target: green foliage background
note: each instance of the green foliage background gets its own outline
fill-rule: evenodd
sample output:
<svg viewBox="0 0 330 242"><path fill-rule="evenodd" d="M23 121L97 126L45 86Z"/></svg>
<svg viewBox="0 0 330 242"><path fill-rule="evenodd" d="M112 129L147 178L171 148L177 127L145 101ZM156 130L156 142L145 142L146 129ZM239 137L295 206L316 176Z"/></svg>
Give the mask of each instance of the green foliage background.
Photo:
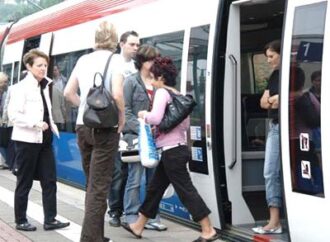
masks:
<svg viewBox="0 0 330 242"><path fill-rule="evenodd" d="M37 5L44 9L64 1L65 0L28 0L30 1L24 0L15 0L16 4L11 4L5 3L5 1L4 0L0 0L0 23L4 23L13 21L18 20L23 17L31 14L41 10L41 9L34 5Z"/></svg>

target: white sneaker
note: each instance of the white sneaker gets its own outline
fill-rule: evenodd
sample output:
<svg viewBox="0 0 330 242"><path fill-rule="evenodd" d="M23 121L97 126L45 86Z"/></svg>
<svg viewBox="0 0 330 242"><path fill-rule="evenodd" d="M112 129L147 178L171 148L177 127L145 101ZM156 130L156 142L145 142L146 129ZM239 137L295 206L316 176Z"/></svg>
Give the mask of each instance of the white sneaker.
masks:
<svg viewBox="0 0 330 242"><path fill-rule="evenodd" d="M258 234L280 234L284 231L282 231L282 227L280 225L279 227L267 230L263 229L263 227L259 226L261 227L256 227L252 228L253 231Z"/></svg>
<svg viewBox="0 0 330 242"><path fill-rule="evenodd" d="M163 231L167 230L167 226L163 224L155 222L153 222L145 224L144 228L147 229L152 230Z"/></svg>

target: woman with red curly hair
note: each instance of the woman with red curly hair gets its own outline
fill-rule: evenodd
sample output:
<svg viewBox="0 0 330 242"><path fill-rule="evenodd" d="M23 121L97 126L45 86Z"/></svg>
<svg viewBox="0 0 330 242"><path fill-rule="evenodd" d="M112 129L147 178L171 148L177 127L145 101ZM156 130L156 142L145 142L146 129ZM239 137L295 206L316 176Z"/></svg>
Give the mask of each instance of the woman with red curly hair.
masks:
<svg viewBox="0 0 330 242"><path fill-rule="evenodd" d="M143 119L148 123L156 126L156 130L155 135L157 148L162 151L160 162L148 187L145 200L139 210L140 213L137 221L132 224L123 224L122 226L137 238L141 238L144 227L149 218L154 218L158 211L159 204L165 191L171 182L181 201L191 214L194 220L201 225L201 236L193 242L204 242L217 240L219 236L211 224L209 217L210 211L192 183L186 164L190 159L190 153L187 146L186 137L186 132L189 126L189 117L187 118L173 129L166 133L159 132L157 128L163 118L167 104L171 99L169 92L180 93L174 88L176 84L177 70L171 59L167 57L156 57L150 71L153 77L152 85L157 88L154 98L151 112L143 111L138 112L138 116Z"/></svg>

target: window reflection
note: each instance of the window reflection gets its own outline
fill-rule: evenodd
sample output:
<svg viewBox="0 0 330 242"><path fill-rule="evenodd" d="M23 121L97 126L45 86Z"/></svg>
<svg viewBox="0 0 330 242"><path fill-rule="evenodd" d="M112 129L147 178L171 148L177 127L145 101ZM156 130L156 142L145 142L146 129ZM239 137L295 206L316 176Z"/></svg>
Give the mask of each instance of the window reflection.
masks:
<svg viewBox="0 0 330 242"><path fill-rule="evenodd" d="M57 125L60 131L71 132L75 132L75 125L78 111L78 107L73 106L70 102L66 101L63 95L63 91L66 85L72 71L78 59L83 55L91 52L93 50L89 49L87 50L80 51L59 55L53 56L49 76L53 79L52 94L52 108L54 121Z"/></svg>
<svg viewBox="0 0 330 242"><path fill-rule="evenodd" d="M326 8L327 4L324 2L296 8L295 14L291 52L289 98L289 113L290 161L291 167L292 187L294 191L307 194L312 194L324 198L322 163L321 130L321 112L321 96L322 60L324 27ZM307 23L303 20L308 17L311 21Z"/></svg>
<svg viewBox="0 0 330 242"><path fill-rule="evenodd" d="M15 62L14 65L13 80L13 84L16 84L18 81L19 67L19 62Z"/></svg>
<svg viewBox="0 0 330 242"><path fill-rule="evenodd" d="M183 45L184 31L180 31L176 32L160 35L155 36L142 39L141 42L143 44L148 44L153 46L157 48L162 56L167 56L171 58L173 60L176 67L178 71L178 75L176 80L177 82L176 87L179 91L180 90L181 70Z"/></svg>
<svg viewBox="0 0 330 242"><path fill-rule="evenodd" d="M187 81L186 93L192 95L196 101L197 105L190 116L191 127L188 135L192 153L192 161L188 164L191 171L208 174L206 147L205 120L205 89L207 65L207 54L209 34L209 25L205 25L192 28L189 42L188 63L187 78L186 83Z"/></svg>
<svg viewBox="0 0 330 242"><path fill-rule="evenodd" d="M6 64L2 66L3 72L5 72L9 78L9 86L11 83L11 78L12 64L10 63L11 64Z"/></svg>

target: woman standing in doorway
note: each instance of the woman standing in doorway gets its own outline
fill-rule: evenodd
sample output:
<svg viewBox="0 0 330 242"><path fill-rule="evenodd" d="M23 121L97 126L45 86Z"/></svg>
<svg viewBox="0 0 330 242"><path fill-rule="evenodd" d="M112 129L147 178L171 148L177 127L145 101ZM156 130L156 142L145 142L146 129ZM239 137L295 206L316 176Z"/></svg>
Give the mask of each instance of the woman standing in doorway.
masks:
<svg viewBox="0 0 330 242"><path fill-rule="evenodd" d="M281 166L280 161L279 132L278 108L279 104L279 79L280 51L281 43L278 39L267 44L264 49L264 52L267 58L267 61L270 65L273 71L268 81L268 85L262 96L260 103L261 108L268 110L268 117L271 119L269 125L269 130L267 138L265 154L264 172L266 196L267 203L270 214L270 218L268 224L262 227L257 227L253 228L253 232L260 234L277 234L282 233L282 228L280 222L280 208L282 205L282 185L280 171Z"/></svg>

